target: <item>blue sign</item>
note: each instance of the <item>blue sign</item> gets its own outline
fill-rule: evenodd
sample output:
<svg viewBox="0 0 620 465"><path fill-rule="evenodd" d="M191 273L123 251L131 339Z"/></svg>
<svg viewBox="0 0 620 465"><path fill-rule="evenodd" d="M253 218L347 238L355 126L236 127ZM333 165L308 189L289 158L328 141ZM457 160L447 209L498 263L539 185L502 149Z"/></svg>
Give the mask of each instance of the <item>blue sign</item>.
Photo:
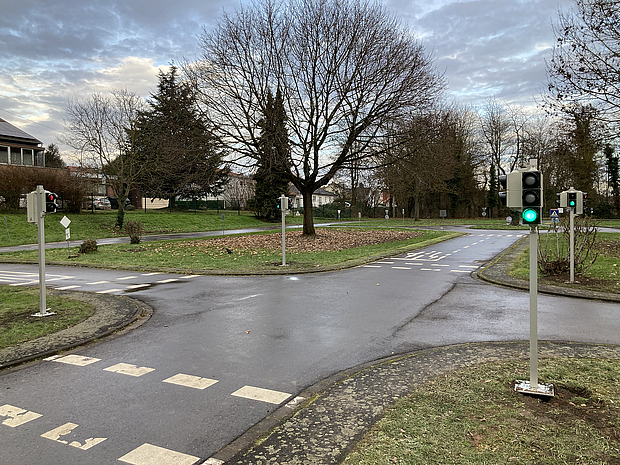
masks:
<svg viewBox="0 0 620 465"><path fill-rule="evenodd" d="M559 218L559 209L550 209L550 218L554 219L555 218Z"/></svg>

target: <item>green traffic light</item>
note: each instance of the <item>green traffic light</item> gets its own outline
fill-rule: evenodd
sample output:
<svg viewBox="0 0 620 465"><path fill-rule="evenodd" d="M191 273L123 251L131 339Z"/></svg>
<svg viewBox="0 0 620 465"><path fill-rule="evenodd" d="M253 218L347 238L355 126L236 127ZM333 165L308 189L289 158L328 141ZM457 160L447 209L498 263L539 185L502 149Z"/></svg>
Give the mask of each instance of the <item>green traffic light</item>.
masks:
<svg viewBox="0 0 620 465"><path fill-rule="evenodd" d="M538 212L536 210L532 209L525 209L522 214L522 219L523 217L524 222L528 224L537 223L538 216Z"/></svg>

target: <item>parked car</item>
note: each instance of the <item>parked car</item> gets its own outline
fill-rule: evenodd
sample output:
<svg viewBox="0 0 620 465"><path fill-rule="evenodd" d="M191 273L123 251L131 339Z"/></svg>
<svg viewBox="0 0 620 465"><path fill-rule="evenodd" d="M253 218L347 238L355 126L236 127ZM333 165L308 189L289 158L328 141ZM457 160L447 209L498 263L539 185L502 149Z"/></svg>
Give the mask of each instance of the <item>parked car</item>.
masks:
<svg viewBox="0 0 620 465"><path fill-rule="evenodd" d="M86 205L87 205L87 209L92 210L90 209L105 210L109 210L111 209L111 205L110 201L106 198L96 198L94 199L88 199Z"/></svg>
<svg viewBox="0 0 620 465"><path fill-rule="evenodd" d="M118 209L118 201L116 197L109 196L108 199L110 203L112 209ZM128 207L126 206L131 205L131 201L128 197L125 202L125 207Z"/></svg>

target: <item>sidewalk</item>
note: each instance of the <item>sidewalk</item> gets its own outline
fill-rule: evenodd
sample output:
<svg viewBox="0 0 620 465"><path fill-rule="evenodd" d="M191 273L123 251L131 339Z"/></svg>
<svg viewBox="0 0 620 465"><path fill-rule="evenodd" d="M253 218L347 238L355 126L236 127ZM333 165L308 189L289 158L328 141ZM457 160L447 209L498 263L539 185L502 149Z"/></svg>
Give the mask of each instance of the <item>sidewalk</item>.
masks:
<svg viewBox="0 0 620 465"><path fill-rule="evenodd" d="M256 465L279 464L327 465L340 463L363 436L382 416L385 410L416 387L438 376L481 363L529 358L529 341L522 342L465 344L418 351L368 363L336 374L308 388L295 399L281 407L203 463L207 465L238 464ZM94 315L74 327L0 351L0 368L4 368L65 350L94 340L146 321L153 311L146 304L128 297L48 290L89 302L97 308ZM620 358L620 346L539 341L539 354L540 358L565 357ZM478 277L495 284L527 289L529 283L509 277L505 272L516 257L528 244L527 240L522 240L492 260L488 266L477 273ZM552 286L544 286L538 291L583 298L620 301L619 295L575 290Z"/></svg>

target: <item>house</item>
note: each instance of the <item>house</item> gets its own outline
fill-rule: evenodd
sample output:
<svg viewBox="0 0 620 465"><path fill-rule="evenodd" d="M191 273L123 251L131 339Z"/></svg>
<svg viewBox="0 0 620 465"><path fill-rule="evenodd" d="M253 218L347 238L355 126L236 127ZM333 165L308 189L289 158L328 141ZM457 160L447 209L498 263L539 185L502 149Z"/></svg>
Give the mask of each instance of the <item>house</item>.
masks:
<svg viewBox="0 0 620 465"><path fill-rule="evenodd" d="M324 189L320 188L315 190L312 196L312 207L319 207L333 202L337 195ZM303 209L303 198L299 190L295 186L291 185L289 187L289 196L292 200L292 205L288 207L294 209Z"/></svg>
<svg viewBox="0 0 620 465"><path fill-rule="evenodd" d="M9 165L45 167L45 162L44 149L41 141L0 118L0 164Z"/></svg>

